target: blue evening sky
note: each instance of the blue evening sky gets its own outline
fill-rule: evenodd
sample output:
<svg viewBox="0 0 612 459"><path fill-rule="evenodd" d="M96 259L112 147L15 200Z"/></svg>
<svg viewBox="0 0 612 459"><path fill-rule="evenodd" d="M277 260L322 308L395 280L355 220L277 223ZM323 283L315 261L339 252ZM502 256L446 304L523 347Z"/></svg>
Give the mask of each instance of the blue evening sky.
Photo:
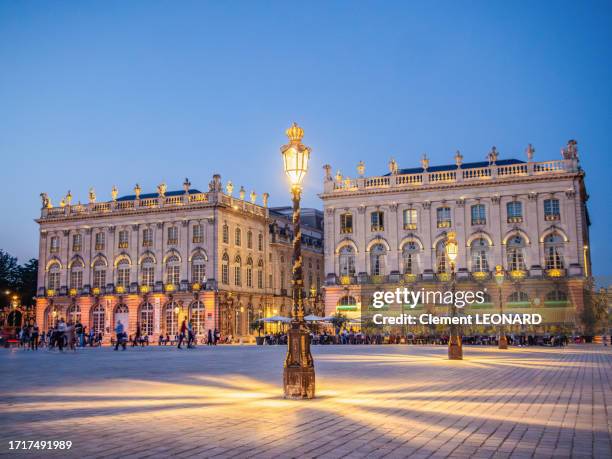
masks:
<svg viewBox="0 0 612 459"><path fill-rule="evenodd" d="M313 148L312 165L305 189L304 205L322 207L316 193L322 189L323 163L354 177L356 162L365 160L368 175L387 173L387 160L393 155L402 167L417 166L424 151L430 156L432 165L453 162L453 153L460 148L466 161L482 160L494 144L504 157L523 158L528 142L536 147L536 160L557 159L568 138L578 139L582 166L586 169L595 275L611 275L609 186L611 178L612 36L612 2L475 2L419 2L125 1L31 2L0 0L0 159L3 197L0 201L0 247L24 259L37 255L37 224L41 190L49 193L55 206L69 189L77 201L87 202L87 189L93 185L100 199L108 199L114 183L122 194L130 193L136 181L148 192L164 180L170 189L179 189L185 177L203 191L215 172L248 190L271 193L272 206L289 203L279 150L285 141L284 130L295 120L306 129L305 143Z"/></svg>

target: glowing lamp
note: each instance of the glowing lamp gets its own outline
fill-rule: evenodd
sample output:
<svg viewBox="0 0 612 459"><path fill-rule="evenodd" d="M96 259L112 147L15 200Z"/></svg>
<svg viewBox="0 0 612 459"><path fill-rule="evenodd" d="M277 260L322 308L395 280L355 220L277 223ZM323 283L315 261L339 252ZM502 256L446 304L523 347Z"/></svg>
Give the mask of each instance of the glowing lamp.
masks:
<svg viewBox="0 0 612 459"><path fill-rule="evenodd" d="M174 309L174 312L177 316L178 314L180 310L180 309L177 305Z"/></svg>
<svg viewBox="0 0 612 459"><path fill-rule="evenodd" d="M458 254L458 244L456 240L456 233L451 231L452 232L448 232L445 246L445 250L448 257L451 263L454 264Z"/></svg>
<svg viewBox="0 0 612 459"><path fill-rule="evenodd" d="M502 266L500 265L496 265L495 270L494 277L495 281L499 287L501 287L503 283L505 278L505 274Z"/></svg>
<svg viewBox="0 0 612 459"><path fill-rule="evenodd" d="M304 132L295 122L290 128L286 130L286 134L290 141L290 143L281 147L281 151L284 163L284 169L291 183L292 187L300 187L308 168L308 163L310 155L310 149L301 143Z"/></svg>

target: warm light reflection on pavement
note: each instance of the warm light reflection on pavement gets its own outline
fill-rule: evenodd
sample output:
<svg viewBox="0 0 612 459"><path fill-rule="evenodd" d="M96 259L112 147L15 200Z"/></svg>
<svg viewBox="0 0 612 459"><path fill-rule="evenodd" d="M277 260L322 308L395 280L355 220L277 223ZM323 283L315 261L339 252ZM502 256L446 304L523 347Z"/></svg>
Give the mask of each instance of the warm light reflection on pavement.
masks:
<svg viewBox="0 0 612 459"><path fill-rule="evenodd" d="M132 349L118 354L106 349L83 350L74 355L43 352L0 351L0 362L4 376L1 381L2 449L10 439L72 439L74 446L69 455L134 457L179 455L267 457L330 456L405 456L409 454L468 457L478 452L548 453L589 450L597 457L611 447L606 405L611 406L611 354L600 348L543 349L512 349L502 352L494 348L465 347L465 361L447 361L444 347L388 346L330 346L314 348L317 372L317 399L309 401L284 401L281 384L284 349L280 347L222 347L180 352L169 348Z"/></svg>

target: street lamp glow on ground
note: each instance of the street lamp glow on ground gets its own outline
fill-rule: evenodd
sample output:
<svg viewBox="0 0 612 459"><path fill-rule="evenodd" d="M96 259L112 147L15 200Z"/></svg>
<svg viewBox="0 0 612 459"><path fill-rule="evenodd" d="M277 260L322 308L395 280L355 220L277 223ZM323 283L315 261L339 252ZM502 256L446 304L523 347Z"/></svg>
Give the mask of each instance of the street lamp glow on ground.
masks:
<svg viewBox="0 0 612 459"><path fill-rule="evenodd" d="M291 326L288 335L288 346L284 366L283 382L285 398L296 399L310 399L315 397L315 375L314 364L310 349L310 334L304 319L302 259L301 250L300 205L302 182L307 172L310 153L310 149L301 143L305 131L295 123L286 132L290 142L281 147L285 171L290 181L293 206L292 222L294 231L293 246L293 265L292 269L293 301Z"/></svg>
<svg viewBox="0 0 612 459"><path fill-rule="evenodd" d="M453 298L453 302L451 306L451 313L452 321L450 327L450 333L448 347L448 358L451 360L463 360L462 343L461 337L459 334L457 325L453 323L454 319L457 315L457 312L454 300L456 287L455 270L455 263L458 253L458 245L455 232L452 231L447 233L445 245L445 251L450 263L451 273L451 290Z"/></svg>
<svg viewBox="0 0 612 459"><path fill-rule="evenodd" d="M505 273L501 265L497 265L495 269L494 278L498 286L499 294L499 304L500 316L503 316L503 306L502 291L502 287L505 277ZM498 345L499 349L508 349L508 344L504 326L503 321L501 321L499 335Z"/></svg>

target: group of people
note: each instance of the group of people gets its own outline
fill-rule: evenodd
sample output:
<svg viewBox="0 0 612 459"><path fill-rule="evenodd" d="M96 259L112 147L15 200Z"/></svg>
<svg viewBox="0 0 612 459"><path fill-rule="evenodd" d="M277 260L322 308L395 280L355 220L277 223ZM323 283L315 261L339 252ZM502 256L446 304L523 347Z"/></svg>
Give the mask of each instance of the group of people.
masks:
<svg viewBox="0 0 612 459"><path fill-rule="evenodd" d="M171 341L170 334L160 334L158 340L158 345L162 346L177 344L177 349L182 349L183 344L189 349L196 347L197 341L197 333L190 320L183 320L178 334ZM120 346L126 351L128 341L132 341L132 347L139 345L142 346L149 344L148 336L143 336L140 325L137 321L135 333L132 337L128 337L124 324L119 319L115 328L115 345L114 350L118 350ZM206 345L216 345L220 340L220 332L216 329L213 330L209 329L206 341Z"/></svg>
<svg viewBox="0 0 612 459"><path fill-rule="evenodd" d="M102 333L97 333L92 329L87 332L86 327L78 320L75 324L71 321L66 322L64 319L59 319L54 326L45 331L40 329L37 323L27 324L16 330L16 337L21 348L35 351L41 348L46 348L49 350L58 349L62 351L66 348L73 350L77 347L94 346L100 345L102 341Z"/></svg>

